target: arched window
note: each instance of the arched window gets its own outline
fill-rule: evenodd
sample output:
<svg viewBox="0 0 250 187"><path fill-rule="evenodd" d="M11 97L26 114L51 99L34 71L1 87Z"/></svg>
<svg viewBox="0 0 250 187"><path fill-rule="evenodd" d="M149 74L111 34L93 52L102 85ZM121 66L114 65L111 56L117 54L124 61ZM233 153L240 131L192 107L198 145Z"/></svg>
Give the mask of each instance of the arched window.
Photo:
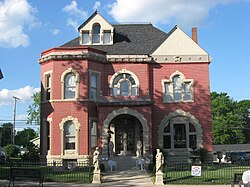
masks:
<svg viewBox="0 0 250 187"><path fill-rule="evenodd" d="M113 96L134 96L138 95L138 84L134 77L129 73L118 73L114 78L112 84L111 89L112 87L112 92Z"/></svg>
<svg viewBox="0 0 250 187"><path fill-rule="evenodd" d="M75 74L71 72L71 73L66 74L64 78L64 99L66 99L75 98L76 90L76 78Z"/></svg>
<svg viewBox="0 0 250 187"><path fill-rule="evenodd" d="M93 44L97 44L98 43L99 45L100 42L101 28L99 24L95 24L93 27L92 34L92 42Z"/></svg>
<svg viewBox="0 0 250 187"><path fill-rule="evenodd" d="M189 119L183 116L184 117L181 116L172 118L167 122L163 132L163 148L165 149L169 149L188 148L193 148L191 149L197 148L197 133L194 124L190 123Z"/></svg>
<svg viewBox="0 0 250 187"><path fill-rule="evenodd" d="M190 102L194 101L193 80L194 79L185 79L185 77L181 72L177 71L170 76L170 79L166 79L162 80L163 92L163 102L179 102L181 101Z"/></svg>
<svg viewBox="0 0 250 187"><path fill-rule="evenodd" d="M71 149L75 149L75 126L73 122L71 121L67 121L66 123L65 121L64 128L64 134L65 146L65 150Z"/></svg>

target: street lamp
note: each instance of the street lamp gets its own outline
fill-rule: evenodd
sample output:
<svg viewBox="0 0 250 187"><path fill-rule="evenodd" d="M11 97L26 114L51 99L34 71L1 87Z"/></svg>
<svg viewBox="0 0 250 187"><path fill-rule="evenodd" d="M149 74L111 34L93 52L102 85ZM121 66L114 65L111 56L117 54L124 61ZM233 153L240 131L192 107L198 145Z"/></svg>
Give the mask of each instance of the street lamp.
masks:
<svg viewBox="0 0 250 187"><path fill-rule="evenodd" d="M14 111L13 124L13 128L12 137L13 135L12 139L12 143L14 146L15 142L15 122L16 118L15 120L16 116L16 104L17 100L21 100L17 97L13 96L14 100Z"/></svg>

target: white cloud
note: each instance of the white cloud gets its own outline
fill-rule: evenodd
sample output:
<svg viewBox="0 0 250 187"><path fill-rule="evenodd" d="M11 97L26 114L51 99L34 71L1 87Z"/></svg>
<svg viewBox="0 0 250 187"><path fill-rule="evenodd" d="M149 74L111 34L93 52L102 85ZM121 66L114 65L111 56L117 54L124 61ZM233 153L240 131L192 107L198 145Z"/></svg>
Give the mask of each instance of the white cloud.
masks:
<svg viewBox="0 0 250 187"><path fill-rule="evenodd" d="M60 30L58 29L52 29L51 31L52 35L58 35L60 32Z"/></svg>
<svg viewBox="0 0 250 187"><path fill-rule="evenodd" d="M184 27L189 26L200 25L204 24L205 21L209 14L212 9L218 5L232 3L240 1L244 1L244 0L192 0L187 1L185 0L153 0L155 1L149 0L116 0L116 2L109 6L110 9L109 14L114 17L115 20L119 22L151 22L155 24L162 23L166 23L177 24ZM245 0L246 1L250 0Z"/></svg>
<svg viewBox="0 0 250 187"><path fill-rule="evenodd" d="M72 16L68 19L67 20L67 25L69 26L73 26L76 30L80 24L77 22L81 21L86 20L88 15L87 11L82 10L84 9L79 8L77 2L73 0L70 4L66 5L62 10Z"/></svg>
<svg viewBox="0 0 250 187"><path fill-rule="evenodd" d="M102 4L98 1L96 1L93 7L93 10L98 10L98 9L101 5Z"/></svg>
<svg viewBox="0 0 250 187"><path fill-rule="evenodd" d="M12 105L14 100L13 97L14 96L20 99L19 102L23 103L31 101L32 99L33 94L41 90L39 89L41 88L34 88L30 86L25 86L25 87L14 90L12 90L4 89L0 90L0 106L5 106Z"/></svg>
<svg viewBox="0 0 250 187"><path fill-rule="evenodd" d="M27 25L27 28L32 28L36 23L35 19L34 14L36 11L28 2L27 0L5 0L2 2L0 2L0 47L11 48L15 48L20 46L25 47L29 45L30 43L28 34L24 31Z"/></svg>

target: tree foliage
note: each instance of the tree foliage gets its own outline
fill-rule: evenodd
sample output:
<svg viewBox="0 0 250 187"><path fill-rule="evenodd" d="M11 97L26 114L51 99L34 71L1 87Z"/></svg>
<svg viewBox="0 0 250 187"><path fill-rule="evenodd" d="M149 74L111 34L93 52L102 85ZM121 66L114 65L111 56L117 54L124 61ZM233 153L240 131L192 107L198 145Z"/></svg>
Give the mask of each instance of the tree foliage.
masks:
<svg viewBox="0 0 250 187"><path fill-rule="evenodd" d="M33 103L30 105L29 104L28 115L27 124L32 124L39 125L40 123L40 94L41 96L40 92L37 92L33 94L32 99L33 99Z"/></svg>
<svg viewBox="0 0 250 187"><path fill-rule="evenodd" d="M232 144L245 143L247 140L245 135L246 129L245 129L247 122L249 119L249 112L248 114L250 107L249 100L239 102L235 101L226 94L228 93L220 93L212 92L211 94L212 116L213 120L212 124L213 128L213 144Z"/></svg>
<svg viewBox="0 0 250 187"><path fill-rule="evenodd" d="M9 144L7 145L3 148L8 158L9 157L17 157L20 152L19 148L16 146L12 144Z"/></svg>
<svg viewBox="0 0 250 187"><path fill-rule="evenodd" d="M26 128L21 131L18 131L15 137L15 141L16 145L22 146L21 145L24 147L29 147L31 143L30 144L30 140L34 139L34 138L38 137L37 131L36 133L35 130L34 130L30 128Z"/></svg>
<svg viewBox="0 0 250 187"><path fill-rule="evenodd" d="M11 137L13 125L12 123L4 123L2 126L2 133L1 144L0 146L4 147L5 146L9 144L11 144L12 140L11 139L12 135Z"/></svg>

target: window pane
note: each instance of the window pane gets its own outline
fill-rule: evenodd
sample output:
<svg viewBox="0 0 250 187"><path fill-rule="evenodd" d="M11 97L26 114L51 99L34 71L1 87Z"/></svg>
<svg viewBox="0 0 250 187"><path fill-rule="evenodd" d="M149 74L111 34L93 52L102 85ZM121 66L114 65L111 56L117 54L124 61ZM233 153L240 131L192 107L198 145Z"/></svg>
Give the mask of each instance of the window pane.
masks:
<svg viewBox="0 0 250 187"><path fill-rule="evenodd" d="M93 28L92 42L95 43L100 43L100 25L98 24L99 25L95 25Z"/></svg>
<svg viewBox="0 0 250 187"><path fill-rule="evenodd" d="M175 91L174 94L174 100L180 101L181 99L182 101L182 96L181 91Z"/></svg>
<svg viewBox="0 0 250 187"><path fill-rule="evenodd" d="M97 75L95 74L91 74L91 86L92 88L96 88L97 86Z"/></svg>
<svg viewBox="0 0 250 187"><path fill-rule="evenodd" d="M89 33L83 33L82 38L82 43L84 44L88 44L89 42Z"/></svg>
<svg viewBox="0 0 250 187"><path fill-rule="evenodd" d="M64 82L65 86L64 84L65 88L64 90L65 92L65 96L66 100L68 98L74 98L75 96L76 81L75 76L73 73L70 73L66 75L65 78Z"/></svg>
<svg viewBox="0 0 250 187"><path fill-rule="evenodd" d="M191 123L189 123L189 132L196 132L194 125Z"/></svg>
<svg viewBox="0 0 250 187"><path fill-rule="evenodd" d="M178 75L179 76L175 76L174 79L174 86L173 84L174 88L173 86L174 92L174 100L179 100L177 101L182 100L182 85L180 76Z"/></svg>
<svg viewBox="0 0 250 187"><path fill-rule="evenodd" d="M51 76L49 73L47 76L46 74L45 81L45 100L50 100L51 92Z"/></svg>
<svg viewBox="0 0 250 187"><path fill-rule="evenodd" d="M168 124L164 129L164 133L170 133L170 125Z"/></svg>
<svg viewBox="0 0 250 187"><path fill-rule="evenodd" d="M170 93L170 83L164 83L165 89L165 93Z"/></svg>
<svg viewBox="0 0 250 187"><path fill-rule="evenodd" d="M168 135L164 135L163 138L163 148L166 149L170 149L171 147L171 137Z"/></svg>
<svg viewBox="0 0 250 187"><path fill-rule="evenodd" d="M124 96L128 96L129 94L129 85L128 81L122 81L120 84L120 95Z"/></svg>
<svg viewBox="0 0 250 187"><path fill-rule="evenodd" d="M64 130L66 137L67 135L74 136L75 134L75 126L72 121L67 122L65 124Z"/></svg>
<svg viewBox="0 0 250 187"><path fill-rule="evenodd" d="M104 31L104 44L106 44L110 43L111 39L111 32L109 31Z"/></svg>
<svg viewBox="0 0 250 187"><path fill-rule="evenodd" d="M189 148L196 149L197 147L197 142L196 135L189 135Z"/></svg>
<svg viewBox="0 0 250 187"><path fill-rule="evenodd" d="M117 96L119 94L117 93L118 91L117 87L114 87L113 90L113 96Z"/></svg>
<svg viewBox="0 0 250 187"><path fill-rule="evenodd" d="M136 96L137 94L137 87L132 87L131 94L132 96Z"/></svg>
<svg viewBox="0 0 250 187"><path fill-rule="evenodd" d="M100 43L100 35L99 34L97 35L93 35L93 39L92 42L95 43Z"/></svg>
<svg viewBox="0 0 250 187"><path fill-rule="evenodd" d="M185 100L191 100L191 83L190 82L186 82L184 87L185 95Z"/></svg>

